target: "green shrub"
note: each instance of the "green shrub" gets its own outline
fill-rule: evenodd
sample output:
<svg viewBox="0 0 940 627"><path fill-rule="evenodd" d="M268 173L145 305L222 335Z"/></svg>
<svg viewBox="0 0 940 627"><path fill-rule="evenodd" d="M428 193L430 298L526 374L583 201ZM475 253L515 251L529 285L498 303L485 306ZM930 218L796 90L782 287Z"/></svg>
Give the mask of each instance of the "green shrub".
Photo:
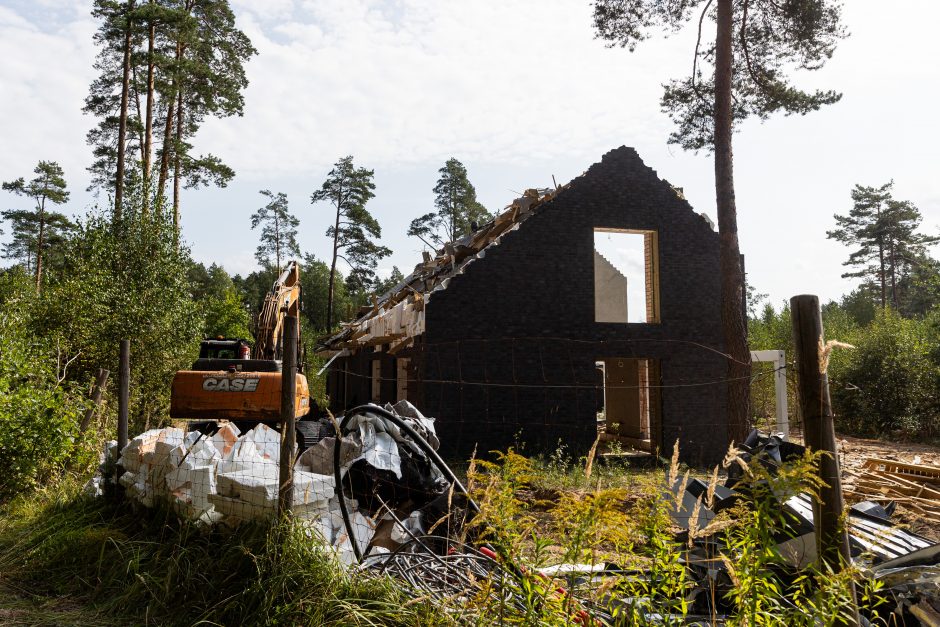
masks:
<svg viewBox="0 0 940 627"><path fill-rule="evenodd" d="M68 244L67 264L44 291L33 324L37 335L58 342L69 354L78 356L70 371L70 377L85 385L98 368L108 368L114 377L118 371L119 340L127 338L131 343L131 433L138 433L147 427L164 423L168 418L170 383L176 370L190 366L197 353L206 309L193 298L193 286L187 275L191 261L187 249L177 247L173 225L160 219L142 220L129 216L117 228L104 215L91 215L79 224L78 232Z"/></svg>
<svg viewBox="0 0 940 627"><path fill-rule="evenodd" d="M889 310L878 313L872 323L853 339L856 349L838 354L830 366L830 387L839 427L868 435L894 433L910 437L922 436L933 437L939 434L938 387L940 380L940 368L933 358L940 336L929 320L906 319Z"/></svg>
<svg viewBox="0 0 940 627"><path fill-rule="evenodd" d="M3 462L3 471L0 475L0 502L29 489L54 475L76 450L75 444L78 428L78 418L84 408L84 401L70 386L60 380L67 359L57 354L55 359L50 353L50 347L33 337L30 326L36 299L31 281L17 268L0 275L0 458Z"/></svg>

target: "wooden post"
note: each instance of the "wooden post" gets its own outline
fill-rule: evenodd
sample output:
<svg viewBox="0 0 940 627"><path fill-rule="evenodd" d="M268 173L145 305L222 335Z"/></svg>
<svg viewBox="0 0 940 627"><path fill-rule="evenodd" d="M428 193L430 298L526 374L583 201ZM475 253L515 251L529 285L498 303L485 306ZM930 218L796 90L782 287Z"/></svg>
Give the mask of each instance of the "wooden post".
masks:
<svg viewBox="0 0 940 627"><path fill-rule="evenodd" d="M128 442L128 417L129 395L130 363L130 341L126 339L120 341L119 387L118 410L118 431L117 435L118 443L118 451L121 452Z"/></svg>
<svg viewBox="0 0 940 627"><path fill-rule="evenodd" d="M819 475L824 483L819 492L820 498L813 503L817 550L821 562L837 573L852 561L847 533L842 523L844 505L836 446L833 418L826 369L821 356L824 339L822 320L818 297L814 295L798 295L791 298L791 311L796 367L798 375L798 407L803 421L806 445L813 451L825 451L819 463ZM846 624L855 625L859 623L854 585L852 585L853 615Z"/></svg>
<svg viewBox="0 0 940 627"><path fill-rule="evenodd" d="M100 406L102 398L102 394L108 380L110 374L108 370L99 368L96 375L96 379L89 397L92 402L92 406L87 410L80 425L80 432L84 433L87 429L94 415Z"/></svg>
<svg viewBox="0 0 940 627"><path fill-rule="evenodd" d="M281 404L280 415L281 437L278 514L281 518L289 512L293 504L293 469L296 444L295 416L297 360L298 352L298 317L289 315L284 318L283 338L284 345L281 374Z"/></svg>

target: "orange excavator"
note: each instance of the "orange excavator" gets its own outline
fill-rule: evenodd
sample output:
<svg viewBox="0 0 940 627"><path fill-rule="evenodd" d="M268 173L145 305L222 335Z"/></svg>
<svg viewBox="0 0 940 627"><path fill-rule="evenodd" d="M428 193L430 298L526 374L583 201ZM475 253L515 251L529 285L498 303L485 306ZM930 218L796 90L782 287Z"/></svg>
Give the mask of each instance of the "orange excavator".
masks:
<svg viewBox="0 0 940 627"><path fill-rule="evenodd" d="M284 336L284 316L299 316L301 290L298 265L292 260L277 279L266 297L256 320L254 347L242 338L222 338L206 340L201 343L199 357L190 369L178 371L173 378L170 414L172 418L206 421L196 427L201 430L213 430L219 420L228 420L244 431L262 422L274 427L280 422L281 366L285 345ZM297 354L298 374L296 378L295 413L299 425L310 413L310 396L307 380L303 373L303 351L301 347L300 328L297 324ZM298 426L300 442L315 434L305 434L315 424Z"/></svg>

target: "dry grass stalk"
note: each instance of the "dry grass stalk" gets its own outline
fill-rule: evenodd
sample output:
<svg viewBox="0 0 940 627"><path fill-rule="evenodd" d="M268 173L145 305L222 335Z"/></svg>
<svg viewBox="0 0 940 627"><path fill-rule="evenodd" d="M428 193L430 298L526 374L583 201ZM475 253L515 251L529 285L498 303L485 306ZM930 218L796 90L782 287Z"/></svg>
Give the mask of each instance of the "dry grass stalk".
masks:
<svg viewBox="0 0 940 627"><path fill-rule="evenodd" d="M595 459L597 449L599 445L600 439L600 434L598 434L587 456L585 467L585 478L586 482L589 481L592 473L594 459Z"/></svg>
<svg viewBox="0 0 940 627"><path fill-rule="evenodd" d="M682 497L685 492L685 486L687 486L690 473L690 471L686 470L681 482L677 487L674 482L672 485L676 487L675 497L675 509L678 511L680 508L682 501Z"/></svg>
<svg viewBox="0 0 940 627"><path fill-rule="evenodd" d="M705 527L701 531L698 535L698 537L705 537L725 530L735 525L735 521L727 518L715 518Z"/></svg>
<svg viewBox="0 0 940 627"><path fill-rule="evenodd" d="M671 489L674 486L677 478L678 478L679 456L679 440L677 439L675 443L670 465L668 476L668 484Z"/></svg>
<svg viewBox="0 0 940 627"><path fill-rule="evenodd" d="M737 576L737 574L731 561L724 555L720 555L720 558L723 563L730 578L735 587L740 586L740 581Z"/></svg>
<svg viewBox="0 0 940 627"><path fill-rule="evenodd" d="M740 450L736 448L733 441L732 441L721 466L728 469L732 464L737 463L742 469L746 473L750 474L749 467L745 460L740 457Z"/></svg>
<svg viewBox="0 0 940 627"><path fill-rule="evenodd" d="M706 495L706 506L713 509L715 490L717 485L719 472L719 467L715 465L712 476L709 483Z"/></svg>
<svg viewBox="0 0 940 627"><path fill-rule="evenodd" d="M819 367L819 373L824 375L827 371L830 357L834 348L843 348L852 349L857 348L853 345L835 340L830 340L824 344L821 336L818 345Z"/></svg>
<svg viewBox="0 0 940 627"><path fill-rule="evenodd" d="M688 521L688 547L691 548L694 540L697 536L698 524L702 503L702 494L696 500L696 501Z"/></svg>

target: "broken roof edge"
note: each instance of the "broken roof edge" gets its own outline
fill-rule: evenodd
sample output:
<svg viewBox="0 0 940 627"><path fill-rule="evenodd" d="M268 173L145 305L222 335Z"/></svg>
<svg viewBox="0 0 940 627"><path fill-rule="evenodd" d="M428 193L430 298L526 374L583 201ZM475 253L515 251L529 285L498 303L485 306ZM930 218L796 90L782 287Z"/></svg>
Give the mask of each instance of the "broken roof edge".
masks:
<svg viewBox="0 0 940 627"><path fill-rule="evenodd" d="M704 222L678 190L645 163L634 148L623 145L607 152L580 175L554 188L529 188L492 219L474 231L446 244L431 258L417 264L412 272L397 285L373 301L372 307L352 321L342 324L341 330L321 339L316 348L317 353L377 345L376 340L386 338L398 338L389 342L389 351L394 352L411 344L424 330L424 307L434 292L447 289L452 278L463 273L470 264L484 257L486 249L499 243L503 235L518 229L520 224L602 168L609 167L616 161L644 170L659 183L671 189L680 203L705 226ZM404 302L403 312L410 306L421 315L419 320L406 320L407 314L397 318L392 312ZM380 318L384 324L369 323ZM410 332L404 328L410 322Z"/></svg>
<svg viewBox="0 0 940 627"><path fill-rule="evenodd" d="M342 324L343 329L323 339L316 349L318 353L344 348L365 347L378 338L395 336L401 333L386 333L377 336L370 330L363 334L363 327L382 326L384 331L392 330L401 331L411 324L410 332L390 343L389 351L402 348L423 332L423 306L434 292L446 289L453 277L460 274L473 262L484 257L487 248L498 244L503 235L513 231L532 214L536 208L553 199L568 187L570 183L554 188L529 188L492 219L474 231L443 246L434 257L416 265L414 270L396 286L375 300L371 309L353 321ZM375 325L369 321L391 317L387 325ZM402 310L400 319L393 312L397 309ZM409 317L410 310L420 315Z"/></svg>

